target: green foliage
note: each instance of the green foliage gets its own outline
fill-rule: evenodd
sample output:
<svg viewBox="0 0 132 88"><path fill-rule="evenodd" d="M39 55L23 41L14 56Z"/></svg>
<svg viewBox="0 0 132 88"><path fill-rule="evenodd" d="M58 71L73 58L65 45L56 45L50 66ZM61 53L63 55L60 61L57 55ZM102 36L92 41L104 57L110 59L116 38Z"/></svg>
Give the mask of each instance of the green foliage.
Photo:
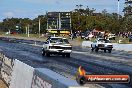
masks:
<svg viewBox="0 0 132 88"><path fill-rule="evenodd" d="M132 31L132 16L124 16L126 17L119 16L119 18L117 13L111 13L113 14L108 13L106 9L103 10L102 13L96 13L94 8L91 9L87 7L86 9L75 9L75 11L71 13L72 29L74 31L79 31L77 30L85 31L90 29L91 30L96 29L94 28L104 31L108 31L114 33L121 32L125 32ZM9 30L13 31L16 30L16 26L18 26L19 31L22 33L26 33L26 28L29 24L30 30L30 32L34 34L38 34L39 28L39 21L40 19L41 27L41 33L45 33L46 31L47 19L46 15L39 15L38 17L32 20L28 18L8 18L3 20L3 22L0 22L0 29L5 32L9 31Z"/></svg>
<svg viewBox="0 0 132 88"><path fill-rule="evenodd" d="M104 14L104 12L99 14L98 16L97 12L95 15L89 15L85 14L86 12L82 14L81 16L79 12L75 13L73 13L72 16L72 22L73 30L80 30L85 31L87 29L95 29L95 28L100 30L107 31L105 30L112 32L117 32L121 31L119 30L120 28L121 20L118 20L118 15L113 13L114 14Z"/></svg>
<svg viewBox="0 0 132 88"><path fill-rule="evenodd" d="M44 33L46 32L47 23L47 19L45 15L41 15L36 18L32 20L32 25L33 23L32 28L32 33L38 33L39 27L39 19L40 21L41 29L40 27L41 31L39 32Z"/></svg>

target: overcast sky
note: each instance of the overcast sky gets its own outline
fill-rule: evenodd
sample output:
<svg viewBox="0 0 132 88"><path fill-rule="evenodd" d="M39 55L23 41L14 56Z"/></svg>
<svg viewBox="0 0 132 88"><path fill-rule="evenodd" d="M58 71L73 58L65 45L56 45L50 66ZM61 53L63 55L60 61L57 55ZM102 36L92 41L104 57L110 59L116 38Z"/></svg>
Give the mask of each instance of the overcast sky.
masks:
<svg viewBox="0 0 132 88"><path fill-rule="evenodd" d="M82 4L84 9L85 8L88 6L90 7L88 8L95 8L97 12L101 12L104 8L105 9L109 12L111 13L113 12L117 12L117 5L118 7L117 2L119 0L0 0L0 21L1 21L5 18L16 17L21 18L19 17L26 18L24 17L29 18L31 18L32 19L38 16L38 15L42 15L46 13L46 11L70 11L75 9L76 7L76 5ZM124 14L122 12L124 5L124 1L126 0L120 0L120 14Z"/></svg>

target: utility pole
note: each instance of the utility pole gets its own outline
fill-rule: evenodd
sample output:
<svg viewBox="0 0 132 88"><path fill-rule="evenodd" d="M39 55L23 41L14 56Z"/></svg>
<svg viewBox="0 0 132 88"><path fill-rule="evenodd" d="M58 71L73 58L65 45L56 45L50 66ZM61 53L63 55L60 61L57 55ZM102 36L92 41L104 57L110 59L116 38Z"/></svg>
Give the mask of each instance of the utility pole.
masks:
<svg viewBox="0 0 132 88"><path fill-rule="evenodd" d="M8 29L9 31L9 36L11 34L10 29Z"/></svg>
<svg viewBox="0 0 132 88"><path fill-rule="evenodd" d="M28 25L28 38L29 36L29 23Z"/></svg>
<svg viewBox="0 0 132 88"><path fill-rule="evenodd" d="M60 11L59 14L59 31L61 28L61 22Z"/></svg>
<svg viewBox="0 0 132 88"><path fill-rule="evenodd" d="M58 17L57 20L57 31L58 29L58 23L59 25L58 21Z"/></svg>
<svg viewBox="0 0 132 88"><path fill-rule="evenodd" d="M49 27L48 26L48 17L47 20L47 31Z"/></svg>
<svg viewBox="0 0 132 88"><path fill-rule="evenodd" d="M119 0L118 1L118 18L119 20L120 9L120 5Z"/></svg>
<svg viewBox="0 0 132 88"><path fill-rule="evenodd" d="M28 34L27 28L28 29L26 25L25 29L26 27L26 34Z"/></svg>
<svg viewBox="0 0 132 88"><path fill-rule="evenodd" d="M72 39L73 35L72 37L72 32L71 21L71 13L70 16L70 24L71 36L71 41Z"/></svg>
<svg viewBox="0 0 132 88"><path fill-rule="evenodd" d="M79 20L79 5L76 5L78 12L77 10L78 18L78 22Z"/></svg>
<svg viewBox="0 0 132 88"><path fill-rule="evenodd" d="M40 17L39 19L39 39L40 37L40 32L41 28Z"/></svg>
<svg viewBox="0 0 132 88"><path fill-rule="evenodd" d="M77 10L78 18L78 28L76 29L79 29L81 23L80 22L80 8L81 10L83 5L79 4L81 5L76 5L78 12Z"/></svg>

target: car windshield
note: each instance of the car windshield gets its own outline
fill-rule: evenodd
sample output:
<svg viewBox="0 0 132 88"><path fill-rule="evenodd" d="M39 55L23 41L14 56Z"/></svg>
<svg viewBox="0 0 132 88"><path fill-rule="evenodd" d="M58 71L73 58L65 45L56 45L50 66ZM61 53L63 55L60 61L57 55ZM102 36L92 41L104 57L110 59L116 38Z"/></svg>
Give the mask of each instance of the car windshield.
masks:
<svg viewBox="0 0 132 88"><path fill-rule="evenodd" d="M105 39L100 39L97 41L101 42L106 43L111 43L109 40Z"/></svg>
<svg viewBox="0 0 132 88"><path fill-rule="evenodd" d="M67 39L57 38L51 38L50 41L50 43L60 43L65 44L69 44L69 43Z"/></svg>

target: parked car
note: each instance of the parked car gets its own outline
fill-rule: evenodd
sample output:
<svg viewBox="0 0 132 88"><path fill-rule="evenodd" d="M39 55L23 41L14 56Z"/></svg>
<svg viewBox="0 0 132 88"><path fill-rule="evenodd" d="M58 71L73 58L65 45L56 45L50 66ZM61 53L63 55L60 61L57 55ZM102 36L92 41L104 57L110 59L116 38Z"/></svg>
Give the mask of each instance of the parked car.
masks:
<svg viewBox="0 0 132 88"><path fill-rule="evenodd" d="M99 49L104 50L105 53L107 49L109 53L111 53L113 46L110 41L110 40L105 39L101 38L98 38L96 41L91 44L91 50L94 51L94 49L97 53Z"/></svg>
<svg viewBox="0 0 132 88"><path fill-rule="evenodd" d="M86 35L85 33L81 33L81 39L85 39Z"/></svg>
<svg viewBox="0 0 132 88"><path fill-rule="evenodd" d="M89 40L93 35L91 37L91 34L87 33L81 33L81 39Z"/></svg>
<svg viewBox="0 0 132 88"><path fill-rule="evenodd" d="M115 34L109 34L108 37L109 40L115 40L116 36Z"/></svg>
<svg viewBox="0 0 132 88"><path fill-rule="evenodd" d="M43 45L42 52L43 57L45 55L49 57L51 54L57 54L61 55L65 57L66 55L66 57L70 57L70 55L72 51L72 46L71 45L66 38L58 37L49 37Z"/></svg>

